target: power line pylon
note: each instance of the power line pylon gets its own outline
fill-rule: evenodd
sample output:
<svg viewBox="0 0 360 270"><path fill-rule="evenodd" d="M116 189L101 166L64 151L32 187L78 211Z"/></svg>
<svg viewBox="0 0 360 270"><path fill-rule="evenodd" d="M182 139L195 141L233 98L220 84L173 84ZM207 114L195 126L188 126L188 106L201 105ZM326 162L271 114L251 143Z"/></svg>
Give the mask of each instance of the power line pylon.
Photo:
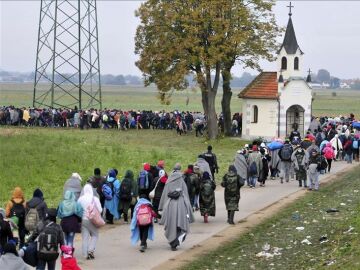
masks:
<svg viewBox="0 0 360 270"><path fill-rule="evenodd" d="M76 105L79 109L92 108L101 108L101 91L100 68L96 0L41 0L36 59L35 77L33 97L33 107L53 107L74 108Z"/></svg>

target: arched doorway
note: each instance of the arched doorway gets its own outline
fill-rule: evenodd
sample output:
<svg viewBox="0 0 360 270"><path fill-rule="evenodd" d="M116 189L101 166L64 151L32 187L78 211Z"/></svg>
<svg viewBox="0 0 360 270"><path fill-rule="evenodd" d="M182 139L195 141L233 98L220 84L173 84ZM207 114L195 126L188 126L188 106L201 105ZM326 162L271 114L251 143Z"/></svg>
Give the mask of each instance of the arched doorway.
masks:
<svg viewBox="0 0 360 270"><path fill-rule="evenodd" d="M299 105L294 105L290 107L289 107L286 112L286 132L287 136L289 135L294 128L296 126L302 137L304 137L304 114L305 110Z"/></svg>

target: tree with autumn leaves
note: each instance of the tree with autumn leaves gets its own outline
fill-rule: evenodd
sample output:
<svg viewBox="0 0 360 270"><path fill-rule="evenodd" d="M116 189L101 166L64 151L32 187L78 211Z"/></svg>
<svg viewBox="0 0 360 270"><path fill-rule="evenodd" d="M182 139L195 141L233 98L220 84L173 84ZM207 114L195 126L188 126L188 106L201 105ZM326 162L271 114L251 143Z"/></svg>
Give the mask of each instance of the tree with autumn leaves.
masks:
<svg viewBox="0 0 360 270"><path fill-rule="evenodd" d="M221 103L225 124L225 134L231 134L231 117L230 104L232 93L230 85L232 68L237 63L241 63L243 67L249 67L259 69L259 59L273 60L273 54L277 46L276 37L280 34L280 30L277 26L272 11L275 1L251 0L246 1L238 0L148 0L141 5L136 14L140 19L140 24L137 29L135 40L135 53L139 55L139 59L136 64L143 74L145 81L145 85L156 84L162 101L167 102L170 93L174 90L182 90L188 88L187 75L193 74L201 91L203 108L208 120L208 135L210 139L216 138L218 134L217 116L215 108L215 100L222 77L223 94Z"/></svg>

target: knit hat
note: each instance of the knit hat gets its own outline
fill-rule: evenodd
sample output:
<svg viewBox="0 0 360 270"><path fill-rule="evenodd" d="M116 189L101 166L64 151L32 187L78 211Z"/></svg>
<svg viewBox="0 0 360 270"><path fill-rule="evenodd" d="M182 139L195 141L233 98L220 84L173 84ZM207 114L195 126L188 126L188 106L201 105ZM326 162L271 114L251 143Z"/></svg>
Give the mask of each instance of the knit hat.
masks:
<svg viewBox="0 0 360 270"><path fill-rule="evenodd" d="M159 172L159 176L160 178L164 176L165 175L165 171L164 170L160 170Z"/></svg>
<svg viewBox="0 0 360 270"><path fill-rule="evenodd" d="M145 171L150 171L150 164L148 163L144 163L143 168Z"/></svg>
<svg viewBox="0 0 360 270"><path fill-rule="evenodd" d="M42 199L43 197L43 192L38 188L36 189L35 190L33 194L33 197L36 197Z"/></svg>

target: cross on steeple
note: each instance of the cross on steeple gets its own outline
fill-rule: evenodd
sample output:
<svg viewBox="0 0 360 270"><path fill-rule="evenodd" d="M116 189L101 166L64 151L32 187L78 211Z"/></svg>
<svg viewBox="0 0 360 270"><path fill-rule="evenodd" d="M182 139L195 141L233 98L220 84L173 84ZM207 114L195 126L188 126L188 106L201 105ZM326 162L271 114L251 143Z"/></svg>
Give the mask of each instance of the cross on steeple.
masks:
<svg viewBox="0 0 360 270"><path fill-rule="evenodd" d="M308 74L309 75L311 75L312 72L310 68L309 67Z"/></svg>
<svg viewBox="0 0 360 270"><path fill-rule="evenodd" d="M292 8L294 7L290 1L290 5L286 7L289 7L289 16L292 16Z"/></svg>
<svg viewBox="0 0 360 270"><path fill-rule="evenodd" d="M308 83L312 82L311 81L311 74L312 72L310 68L309 68L308 73L308 75L306 81Z"/></svg>

